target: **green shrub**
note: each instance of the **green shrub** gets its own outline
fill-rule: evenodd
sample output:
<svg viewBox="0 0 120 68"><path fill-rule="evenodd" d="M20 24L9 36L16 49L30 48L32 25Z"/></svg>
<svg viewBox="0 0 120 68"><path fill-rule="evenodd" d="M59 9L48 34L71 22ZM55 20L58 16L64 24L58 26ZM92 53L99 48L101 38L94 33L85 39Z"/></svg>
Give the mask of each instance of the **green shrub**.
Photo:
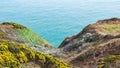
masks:
<svg viewBox="0 0 120 68"><path fill-rule="evenodd" d="M20 48L18 46L14 45L9 45L8 47L9 51L11 51L13 53L19 53L20 52Z"/></svg>
<svg viewBox="0 0 120 68"><path fill-rule="evenodd" d="M20 51L17 55L16 53L16 56L20 63L24 63L28 61L27 57L24 52Z"/></svg>
<svg viewBox="0 0 120 68"><path fill-rule="evenodd" d="M103 60L100 64L99 68L104 68L105 66L105 62Z"/></svg>
<svg viewBox="0 0 120 68"><path fill-rule="evenodd" d="M115 61L120 59L120 55L110 55L110 56L103 60L100 64L99 68L106 68L107 63L115 63Z"/></svg>

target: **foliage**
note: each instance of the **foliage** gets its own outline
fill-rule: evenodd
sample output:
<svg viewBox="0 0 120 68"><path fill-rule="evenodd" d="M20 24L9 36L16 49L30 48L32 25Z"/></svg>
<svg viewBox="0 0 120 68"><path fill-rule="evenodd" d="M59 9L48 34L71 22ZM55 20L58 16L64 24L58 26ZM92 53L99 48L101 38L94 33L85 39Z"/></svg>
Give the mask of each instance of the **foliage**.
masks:
<svg viewBox="0 0 120 68"><path fill-rule="evenodd" d="M24 63L28 61L27 56L23 53L25 52L20 51L17 55L16 53L16 56L20 63Z"/></svg>
<svg viewBox="0 0 120 68"><path fill-rule="evenodd" d="M0 51L0 64L4 66L5 67L9 67L11 68L15 67L14 68L19 66L17 65L20 65L19 61L13 56L15 55L8 51Z"/></svg>
<svg viewBox="0 0 120 68"><path fill-rule="evenodd" d="M50 55L46 54L43 54L39 52L33 50L29 48L24 44L19 43L12 40L11 39L7 40L6 41L7 37L6 39L7 36L5 37L5 33L4 32L0 32L1 37L0 38L0 68L21 68L22 64L24 64L30 62L34 62L38 64L41 64L41 62L46 65L49 64L53 63L52 64L56 67L54 68L69 68L71 67L67 64L55 58ZM35 33L29 29L21 25L14 23L5 22L2 24L7 25L9 25L17 31L16 34L18 31L18 35L26 42L37 45L41 45L45 44L45 46L51 45L48 42L40 37ZM4 36L5 38L4 40Z"/></svg>
<svg viewBox="0 0 120 68"><path fill-rule="evenodd" d="M1 39L5 37L7 35L2 31L0 29L0 37Z"/></svg>
<svg viewBox="0 0 120 68"><path fill-rule="evenodd" d="M120 24L103 24L98 26L102 27L103 32L108 33L112 33L119 32L120 26Z"/></svg>
<svg viewBox="0 0 120 68"><path fill-rule="evenodd" d="M14 45L9 45L8 48L10 52L15 53L19 53L20 52L20 48L18 46Z"/></svg>
<svg viewBox="0 0 120 68"><path fill-rule="evenodd" d="M3 51L4 51L8 50L8 46L4 45L6 44L1 44L0 46L0 50Z"/></svg>
<svg viewBox="0 0 120 68"><path fill-rule="evenodd" d="M110 56L103 60L100 64L99 68L106 68L107 63L115 63L116 60L120 60L120 55L110 55Z"/></svg>
<svg viewBox="0 0 120 68"><path fill-rule="evenodd" d="M105 62L103 60L100 64L99 68L104 68L105 64Z"/></svg>
<svg viewBox="0 0 120 68"><path fill-rule="evenodd" d="M45 40L39 36L31 30L24 26L16 23L10 22L4 22L1 24L6 25L12 26L10 27L12 28L16 31L17 35L21 40L21 37L23 41L27 43L30 43L36 45L43 45L53 47L49 45L51 44L47 43L49 42ZM7 35L9 34L1 30L0 31L0 39L2 39L10 36ZM0 28L1 28L1 27L0 26ZM11 39L11 38L10 37L10 39Z"/></svg>
<svg viewBox="0 0 120 68"><path fill-rule="evenodd" d="M120 59L120 55L112 55L105 59L106 62L112 62L118 60L116 59Z"/></svg>
<svg viewBox="0 0 120 68"><path fill-rule="evenodd" d="M5 40L0 40L0 65L4 67L16 68L20 68L21 64L26 63L30 61L34 61L39 64L41 62L37 62L39 61L37 60L42 61L45 63L43 64L47 64L51 63L57 67L55 68L69 68L71 67L67 64L51 56L47 54L44 54L34 51L26 46L26 45L11 41Z"/></svg>
<svg viewBox="0 0 120 68"><path fill-rule="evenodd" d="M48 42L47 41L40 37L35 33L31 30L29 29L21 29L23 30L19 29L16 29L21 37L25 40L25 42L31 43L37 45L46 44L47 46Z"/></svg>

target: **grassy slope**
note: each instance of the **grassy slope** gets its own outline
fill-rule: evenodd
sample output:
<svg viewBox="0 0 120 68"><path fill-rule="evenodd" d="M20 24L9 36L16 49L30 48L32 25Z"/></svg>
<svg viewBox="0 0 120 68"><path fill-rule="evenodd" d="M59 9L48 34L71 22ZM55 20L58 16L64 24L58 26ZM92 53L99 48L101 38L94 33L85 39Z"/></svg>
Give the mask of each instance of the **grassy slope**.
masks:
<svg viewBox="0 0 120 68"><path fill-rule="evenodd" d="M37 45L43 44L47 44L45 45L49 44L47 41L40 37L35 33L29 29L21 29L23 30L19 29L16 29L21 37L27 42Z"/></svg>
<svg viewBox="0 0 120 68"><path fill-rule="evenodd" d="M18 37L19 35L21 39L22 37L23 41L27 42L25 43L30 43L36 45L41 45L46 46L44 45L49 46L51 45L47 42L49 41L44 40L43 38L39 36L31 30L26 27L22 25L10 22L5 22L1 24L8 25L12 25L14 30L16 30L18 35Z"/></svg>
<svg viewBox="0 0 120 68"><path fill-rule="evenodd" d="M47 54L43 54L39 52L37 52L29 48L23 43L23 44L13 40L12 39L8 37L9 38L8 40L6 36L8 36L6 32L3 32L1 29L0 32L1 30L0 35L1 35L0 38L0 68L10 67L11 68L19 68L19 67L21 68L22 64L31 62L35 62L35 64L37 64L41 66L43 63L45 67L46 66L49 66L49 64L53 64L51 65L55 67L52 68L70 68L69 65L68 65L65 63ZM45 40L40 37L36 34L27 28L21 25L13 23L6 22L1 25L0 26L6 25L4 26L11 26L8 28L4 27L5 31L8 30L9 32L9 28L14 30L16 32L17 30L18 34L19 35L15 35L18 36L23 37L21 38L25 40L25 42L26 42L39 45L46 44L44 45L48 44L49 46L49 43ZM15 34L12 31L13 35Z"/></svg>
<svg viewBox="0 0 120 68"><path fill-rule="evenodd" d="M103 25L98 25L102 28L103 32L110 34L111 33L119 33L120 31L120 24L101 24Z"/></svg>

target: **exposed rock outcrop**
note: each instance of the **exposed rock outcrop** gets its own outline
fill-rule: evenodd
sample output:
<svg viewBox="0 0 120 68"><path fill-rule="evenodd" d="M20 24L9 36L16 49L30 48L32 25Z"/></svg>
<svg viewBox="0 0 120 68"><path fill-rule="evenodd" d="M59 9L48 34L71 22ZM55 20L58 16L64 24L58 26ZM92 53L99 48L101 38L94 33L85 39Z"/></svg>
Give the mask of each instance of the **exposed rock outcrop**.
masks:
<svg viewBox="0 0 120 68"><path fill-rule="evenodd" d="M112 55L119 55L120 53L120 49L119 51L120 45L120 19L118 18L110 18L112 19L107 19L98 21L97 23L91 24L85 27L79 34L69 37L68 37L63 41L59 47L64 53L66 55L61 59L67 60L65 61L69 63L74 66L72 67L79 68L99 68L97 67L103 68L106 67L104 68L111 67L106 65L111 64L115 65L114 64L116 63L112 62L110 63L105 61L104 60L108 57ZM101 62L102 62L104 61L105 62L102 65ZM120 65L116 65L118 66L118 68L120 67ZM119 59L119 57L117 61L118 63ZM103 65L103 67L101 66Z"/></svg>

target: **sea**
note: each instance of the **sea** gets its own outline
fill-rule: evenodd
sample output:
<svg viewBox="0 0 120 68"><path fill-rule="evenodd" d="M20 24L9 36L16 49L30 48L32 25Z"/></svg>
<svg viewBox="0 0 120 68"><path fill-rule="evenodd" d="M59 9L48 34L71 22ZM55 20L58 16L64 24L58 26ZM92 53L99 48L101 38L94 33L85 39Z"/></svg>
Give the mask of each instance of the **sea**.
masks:
<svg viewBox="0 0 120 68"><path fill-rule="evenodd" d="M83 28L89 24L95 23L97 21L103 19L116 17L120 17L120 0L0 0L0 22L15 22L23 25L26 26L48 41L55 47L58 47L60 44L66 37L74 35L80 32Z"/></svg>

